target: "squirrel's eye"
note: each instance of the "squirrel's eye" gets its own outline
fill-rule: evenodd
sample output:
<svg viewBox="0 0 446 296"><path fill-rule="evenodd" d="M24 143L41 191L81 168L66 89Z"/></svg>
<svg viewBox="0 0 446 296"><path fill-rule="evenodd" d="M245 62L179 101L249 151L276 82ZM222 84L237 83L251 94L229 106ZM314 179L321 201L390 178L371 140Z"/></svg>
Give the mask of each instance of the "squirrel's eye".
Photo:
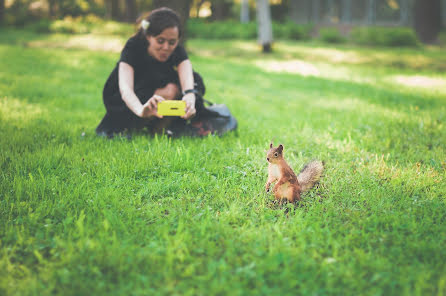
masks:
<svg viewBox="0 0 446 296"><path fill-rule="evenodd" d="M275 151L274 156L277 157L278 155L277 151L276 153Z"/></svg>

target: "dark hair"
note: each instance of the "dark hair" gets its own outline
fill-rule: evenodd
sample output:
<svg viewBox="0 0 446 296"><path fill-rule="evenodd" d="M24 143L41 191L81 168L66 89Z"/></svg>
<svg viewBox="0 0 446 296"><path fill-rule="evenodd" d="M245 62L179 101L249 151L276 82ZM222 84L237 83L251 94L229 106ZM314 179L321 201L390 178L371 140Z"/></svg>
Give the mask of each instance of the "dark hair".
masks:
<svg viewBox="0 0 446 296"><path fill-rule="evenodd" d="M152 11L147 15L142 17L137 20L137 24L139 25L139 29L136 35L141 38L148 36L157 36L162 33L165 29L170 28L177 27L179 32L179 38L182 35L181 20L178 14L173 10L169 8L165 7L161 7ZM145 20L150 23L146 31L141 24L143 20Z"/></svg>

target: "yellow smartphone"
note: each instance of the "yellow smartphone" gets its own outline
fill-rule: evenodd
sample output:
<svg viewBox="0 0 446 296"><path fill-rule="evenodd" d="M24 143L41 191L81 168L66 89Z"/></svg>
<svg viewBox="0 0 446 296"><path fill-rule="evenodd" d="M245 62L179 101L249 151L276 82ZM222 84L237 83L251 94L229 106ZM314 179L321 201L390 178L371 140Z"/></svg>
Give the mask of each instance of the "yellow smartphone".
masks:
<svg viewBox="0 0 446 296"><path fill-rule="evenodd" d="M181 116L185 115L185 112L186 104L184 101L174 100L166 100L159 103L158 103L157 107L157 111L159 115L166 116Z"/></svg>

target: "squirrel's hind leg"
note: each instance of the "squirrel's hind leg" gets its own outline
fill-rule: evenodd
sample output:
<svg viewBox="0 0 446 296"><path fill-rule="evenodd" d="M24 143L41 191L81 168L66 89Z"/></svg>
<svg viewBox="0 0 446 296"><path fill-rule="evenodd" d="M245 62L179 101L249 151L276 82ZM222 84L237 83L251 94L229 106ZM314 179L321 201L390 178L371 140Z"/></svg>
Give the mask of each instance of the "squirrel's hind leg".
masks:
<svg viewBox="0 0 446 296"><path fill-rule="evenodd" d="M300 200L300 191L298 187L294 186L289 186L289 187L286 193L286 197L289 202L293 203Z"/></svg>

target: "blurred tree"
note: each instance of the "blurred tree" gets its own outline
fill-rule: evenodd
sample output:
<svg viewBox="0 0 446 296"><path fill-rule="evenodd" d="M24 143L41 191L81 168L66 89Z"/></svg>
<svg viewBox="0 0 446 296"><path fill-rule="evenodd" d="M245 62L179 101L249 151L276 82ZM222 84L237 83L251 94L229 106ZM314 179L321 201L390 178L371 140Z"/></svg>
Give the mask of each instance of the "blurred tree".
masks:
<svg viewBox="0 0 446 296"><path fill-rule="evenodd" d="M352 19L352 0L342 0L341 4L342 6L342 11L341 18L344 23L351 23Z"/></svg>
<svg viewBox="0 0 446 296"><path fill-rule="evenodd" d="M442 19L442 24L443 28L446 28L446 0L442 0L441 6L443 7L441 7L442 13L441 11Z"/></svg>
<svg viewBox="0 0 446 296"><path fill-rule="evenodd" d="M48 12L49 18L56 18L57 14L56 16L56 10L57 0L48 0Z"/></svg>
<svg viewBox="0 0 446 296"><path fill-rule="evenodd" d="M241 0L240 22L243 23L248 23L250 19L249 12L250 8L249 7L249 0Z"/></svg>
<svg viewBox="0 0 446 296"><path fill-rule="evenodd" d="M125 16L125 21L131 23L135 21L137 16L137 8L136 1L134 0L125 0L126 7Z"/></svg>
<svg viewBox="0 0 446 296"><path fill-rule="evenodd" d="M119 20L120 18L120 13L119 0L105 0L106 13L106 17L113 20Z"/></svg>
<svg viewBox="0 0 446 296"><path fill-rule="evenodd" d="M314 23L318 23L320 19L320 9L321 5L320 4L320 0L313 0L312 7L312 22Z"/></svg>
<svg viewBox="0 0 446 296"><path fill-rule="evenodd" d="M297 0L290 0L289 3L289 16L292 21L296 23L305 23L310 21L310 16L308 12L312 11L311 10L311 4L310 0L303 0L305 1Z"/></svg>
<svg viewBox="0 0 446 296"><path fill-rule="evenodd" d="M410 22L410 0L402 0L400 4L400 24L404 26L408 26Z"/></svg>
<svg viewBox="0 0 446 296"><path fill-rule="evenodd" d="M415 30L419 39L425 43L432 43L436 41L439 32L440 32L442 24L441 17L441 4L440 0L416 0L414 8L414 20Z"/></svg>
<svg viewBox="0 0 446 296"><path fill-rule="evenodd" d="M58 0L56 1L57 5L56 7L57 9L56 13L58 17L62 17L70 15L71 16L77 16L82 15L88 12L89 7L88 2L84 1L68 0Z"/></svg>
<svg viewBox="0 0 446 296"><path fill-rule="evenodd" d="M50 18L56 18L60 17L60 9L59 7L60 5L58 0L48 0L49 8L49 14Z"/></svg>
<svg viewBox="0 0 446 296"><path fill-rule="evenodd" d="M217 21L224 20L228 19L231 15L231 9L234 1L232 0L212 0L211 3L211 10L212 12L211 19Z"/></svg>
<svg viewBox="0 0 446 296"><path fill-rule="evenodd" d="M3 24L4 20L4 18L5 12L4 14L5 8L5 0L0 0L0 25Z"/></svg>
<svg viewBox="0 0 446 296"><path fill-rule="evenodd" d="M104 0L99 1L97 0L37 0L30 0L32 6L33 4L46 2L47 6L43 5L45 8L44 10L50 19L55 19L63 17L68 15L73 16L77 16L91 14L95 14L100 16L104 16L104 12L107 4Z"/></svg>
<svg viewBox="0 0 446 296"><path fill-rule="evenodd" d="M4 19L8 24L12 24L18 26L22 26L32 21L36 20L36 15L30 14L29 7L31 3L31 0L15 0L8 4L8 6L6 9L6 2L5 5L5 12Z"/></svg>
<svg viewBox="0 0 446 296"><path fill-rule="evenodd" d="M376 0L367 0L367 24L371 25L374 24L375 24L376 18Z"/></svg>
<svg viewBox="0 0 446 296"><path fill-rule="evenodd" d="M271 17L274 21L283 22L287 20L290 16L290 1L285 1L283 0L279 1L275 0L277 1L269 1L270 3L270 11Z"/></svg>
<svg viewBox="0 0 446 296"><path fill-rule="evenodd" d="M258 38L259 42L262 46L264 53L272 52L272 42L273 38L272 33L272 26L270 8L268 0L257 0L257 8Z"/></svg>
<svg viewBox="0 0 446 296"><path fill-rule="evenodd" d="M200 11L203 5L207 0L194 0L193 3L194 1L193 5L195 9L195 14L198 19L200 12Z"/></svg>

